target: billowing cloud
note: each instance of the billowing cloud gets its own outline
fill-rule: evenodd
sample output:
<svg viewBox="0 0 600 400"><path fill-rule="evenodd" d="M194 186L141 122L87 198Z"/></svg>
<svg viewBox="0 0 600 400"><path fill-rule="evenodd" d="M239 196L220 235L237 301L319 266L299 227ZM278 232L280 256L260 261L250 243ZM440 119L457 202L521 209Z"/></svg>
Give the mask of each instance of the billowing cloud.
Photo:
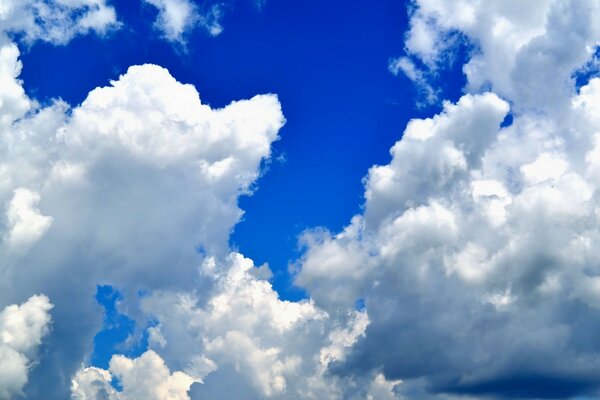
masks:
<svg viewBox="0 0 600 400"><path fill-rule="evenodd" d="M467 79L467 91L487 90L491 86L496 93L511 100L519 111L523 107L538 110L552 110L556 112L575 93L571 74L577 69L583 67L594 53L600 28L597 23L599 4L594 1L570 1L544 0L529 2L495 0L484 2L465 0L450 2L434 0L416 0L410 17L410 29L406 36L405 48L407 57L399 59L400 66L415 62L422 66L418 73L412 72L410 68L401 68L409 77L418 83L427 81L419 78L419 74L429 74L430 79L453 58L457 43L466 43L471 49L470 60L462 67Z"/></svg>
<svg viewBox="0 0 600 400"><path fill-rule="evenodd" d="M390 164L373 166L365 179L365 208L339 234L318 228L303 235L304 254L297 264L296 283L308 291L310 299L294 302L281 300L268 281L269 271L230 249L229 234L242 215L237 198L250 192L285 120L276 95L260 95L216 109L202 103L195 86L178 82L167 70L155 65L133 66L116 80L93 91L75 108L59 100L42 107L23 90L18 47L7 36L64 43L78 33L103 32L115 25L114 11L101 0L3 2L0 12L0 164L0 306L0 396L57 399L177 399L200 398L362 399L488 397L539 398L597 394L600 368L595 332L600 326L598 196L600 178L600 79L592 79L577 90L573 80L578 71L594 64L594 48L600 41L597 2L542 1L534 3L418 0L412 9L405 56L389 64L393 73L403 72L425 87L433 102L439 94L429 78L443 68L457 46L467 42L473 51L464 67L468 92L454 104L446 102L438 116L410 121L401 139L392 147ZM107 370L87 365L93 338L101 325L101 312L92 298L98 284L114 285L124 294L118 310L133 319L148 339L148 348L139 356L114 355ZM157 25L168 39L181 41L203 14L191 2L146 0L159 10ZM49 333L49 300L36 295L21 306L12 306L33 293L45 293L53 301L53 330ZM44 358L34 356L44 336ZM512 111L512 124L503 123Z"/></svg>
<svg viewBox="0 0 600 400"><path fill-rule="evenodd" d="M51 320L50 311L53 307L48 298L40 295L31 297L24 304L6 306L0 313L0 399L12 399L22 394L22 390L28 380L28 372L37 361L37 351L43 338L49 332Z"/></svg>
<svg viewBox="0 0 600 400"><path fill-rule="evenodd" d="M143 300L143 309L161 323L152 329L149 340L152 347L161 352L169 362L202 382L191 390L200 397L213 398L217 397L259 399L264 398L313 399L339 399L345 387L329 381L325 376L329 363L344 359L346 351L364 331L368 321L367 313L353 312L340 316L330 316L307 300L300 302L281 301L269 283L254 276L256 269L251 260L233 252L223 263L211 257L202 265L202 274L212 283L212 290L208 294L200 292L157 292Z"/></svg>
<svg viewBox="0 0 600 400"><path fill-rule="evenodd" d="M222 31L221 19L223 11L221 3L208 3L201 7L191 0L142 0L158 9L158 13L155 25L162 33L167 40L177 42L185 42L185 36L195 28L200 27L206 30L210 35L215 36L219 35Z"/></svg>
<svg viewBox="0 0 600 400"><path fill-rule="evenodd" d="M413 398L444 397L451 395L500 398L570 398L577 395L598 395L599 341L589 335L600 323L598 315L598 184L597 175L600 79L592 79L577 92L574 74L594 56L594 48L600 41L597 21L600 15L597 2L546 1L525 4L514 2L445 2L416 0L406 41L407 54L431 71L442 69L448 53L455 49L444 40L450 34L470 42L475 47L464 67L468 91L456 104L444 103L442 112L431 118L410 121L401 139L391 148L391 163L372 167L365 179L365 209L339 234L317 229L302 238L307 248L295 281L309 291L315 303L329 313L352 308L357 300L365 303L370 323L344 360L331 368L339 376L360 376L369 371L381 371L388 380L403 380L397 391ZM394 65L417 80L424 79L406 62ZM502 127L509 110L513 112L512 124Z"/></svg>
<svg viewBox="0 0 600 400"><path fill-rule="evenodd" d="M276 95L260 95L216 110L202 104L195 87L177 82L164 68L153 65L134 66L110 85L92 90L84 102L73 108L60 100L43 107L26 95L19 77L21 67L17 45L5 38L0 45L0 81L4 89L0 94L0 239L0 305L13 304L26 293L44 293L53 300L55 328L48 337L45 356L33 370L24 392L27 398L67 399L72 376L89 355L93 336L100 329L102 313L93 299L97 284L113 284L121 290L128 302L122 306L143 325L145 317L139 311L139 293L151 293L154 289L176 288L182 291L207 288L210 283L196 272L206 254L224 258L229 252L229 233L243 213L237 206L238 196L251 192L251 185L259 175L261 162L270 155L270 147L284 121ZM69 35L43 38L59 42L78 32L76 16L59 26ZM24 23L13 27L1 26L7 33L35 32ZM48 7L69 8L86 4L79 2L44 2ZM85 15L85 9L78 11L77 16Z"/></svg>
<svg viewBox="0 0 600 400"><path fill-rule="evenodd" d="M91 367L81 369L73 378L72 395L74 399L155 399L220 398L262 399L267 398L308 399L369 398L394 399L394 389L399 382L386 380L381 374L371 374L358 380L328 377L328 365L344 360L348 351L364 333L369 320L366 312L352 311L340 316L328 315L309 301L293 302L280 300L268 282L255 277L256 268L250 260L237 253L231 253L223 262L213 258L206 259L201 268L202 275L211 284L208 293L201 291L156 291L142 300L142 310L159 323L148 330L148 341L151 349L139 358L131 360L123 356L113 356L108 370ZM124 389L118 392L110 384L116 379ZM179 371L170 376L166 363Z"/></svg>
<svg viewBox="0 0 600 400"><path fill-rule="evenodd" d="M23 188L15 189L14 195L8 206L7 215L9 230L7 240L10 247L15 247L26 246L38 240L46 231L52 223L51 217L41 215L35 206L39 201L39 194L35 193Z"/></svg>
<svg viewBox="0 0 600 400"><path fill-rule="evenodd" d="M194 383L194 379L185 373L178 371L171 374L161 357L153 351L149 350L136 359L130 359L122 355L116 355L111 359L109 371L91 367L84 368L75 375L72 382L72 399L77 400L105 399L111 400L189 400L188 393L190 386ZM116 391L111 384L112 379L118 380L123 390Z"/></svg>

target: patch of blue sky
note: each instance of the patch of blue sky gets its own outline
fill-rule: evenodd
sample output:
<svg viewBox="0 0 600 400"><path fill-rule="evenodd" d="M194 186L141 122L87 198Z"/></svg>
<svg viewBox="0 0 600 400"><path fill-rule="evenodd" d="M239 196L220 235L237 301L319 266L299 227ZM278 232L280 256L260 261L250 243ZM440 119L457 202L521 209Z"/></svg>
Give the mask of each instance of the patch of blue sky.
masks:
<svg viewBox="0 0 600 400"><path fill-rule="evenodd" d="M104 317L102 329L98 332L94 338L94 349L90 361L91 365L105 369L108 369L110 360L114 354L123 354L131 358L140 356L148 347L148 337L147 330L155 324L151 321L148 326L139 328L135 322L119 311L118 307L118 303L123 300L122 294L116 289L109 285L97 285L96 301L104 308Z"/></svg>
<svg viewBox="0 0 600 400"><path fill-rule="evenodd" d="M582 87L588 84L590 80L596 77L600 77L600 46L596 46L593 54L590 58L590 60L572 74L572 78L575 80L575 84L577 91Z"/></svg>

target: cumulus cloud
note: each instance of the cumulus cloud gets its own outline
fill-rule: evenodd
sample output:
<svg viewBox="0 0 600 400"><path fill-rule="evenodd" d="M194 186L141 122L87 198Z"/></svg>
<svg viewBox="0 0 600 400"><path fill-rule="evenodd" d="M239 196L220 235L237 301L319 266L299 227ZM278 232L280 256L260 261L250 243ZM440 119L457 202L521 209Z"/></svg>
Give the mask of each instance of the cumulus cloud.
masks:
<svg viewBox="0 0 600 400"><path fill-rule="evenodd" d="M44 295L30 297L24 304L6 306L0 313L0 399L11 399L22 394L22 390L28 380L28 372L36 363L37 350L44 336L48 334L50 328L51 318L49 313L53 306Z"/></svg>
<svg viewBox="0 0 600 400"><path fill-rule="evenodd" d="M158 14L155 25L162 33L167 40L178 42L184 42L187 34L196 27L200 27L206 30L210 35L215 36L219 35L223 29L221 24L222 10L222 5L218 3L211 4L207 3L204 7L200 7L192 1L188 0L142 0L158 9Z"/></svg>
<svg viewBox="0 0 600 400"><path fill-rule="evenodd" d="M534 3L418 0L413 5L405 55L388 66L438 94L428 79L445 65L454 46L467 40L474 48L464 68L468 92L456 103L445 102L439 115L410 121L401 139L392 147L390 163L371 167L365 180L365 208L339 234L318 228L303 235L304 254L297 266L296 283L306 289L311 298L298 302L282 301L267 280L271 271L230 250L229 234L242 215L237 198L249 193L285 121L276 95L259 95L216 110L202 103L196 87L178 82L167 70L155 65L133 66L116 80L93 91L75 108L59 100L43 107L23 91L18 47L4 36L0 44L0 138L0 306L22 302L23 293L46 293L53 300L53 331L49 334L49 299L37 295L21 306L9 306L0 313L0 396L61 399L143 399L231 398L334 399L452 398L467 396L539 398L598 394L600 365L594 333L599 327L598 189L600 181L600 79L592 79L577 91L572 74L588 65L600 36L596 23L600 12L595 2L542 1ZM31 41L39 39L63 43L77 33L106 30L115 23L103 1L58 0L51 2L3 3L0 7L0 31ZM138 357L114 356L107 370L87 365L93 336L101 326L101 312L92 298L97 284L112 284L124 293L120 307L148 336L148 349ZM170 40L182 40L202 13L189 2L146 0L160 10L157 25ZM42 337L46 336L45 358L34 357ZM507 127L503 122L512 111L514 120ZM105 12L84 22L86 14Z"/></svg>
<svg viewBox="0 0 600 400"><path fill-rule="evenodd" d="M215 398L219 397L257 399L266 398L311 399L337 399L345 392L345 385L327 380L327 368L330 363L344 359L346 352L363 332L368 322L367 313L354 311L340 316L329 315L318 308L310 301L293 302L280 300L268 281L255 278L253 272L256 268L251 260L232 252L224 262L213 258L206 260L202 267L202 275L214 284L208 296L200 292L157 292L143 300L143 309L160 322L151 333L150 344L173 365L202 382L191 390L201 398Z"/></svg>
<svg viewBox="0 0 600 400"><path fill-rule="evenodd" d="M12 304L25 293L43 292L53 299L55 328L48 338L46 353L23 390L27 398L68 398L70 378L89 354L93 337L101 325L101 311L93 299L97 284L113 284L123 291L127 300L123 307L144 326L145 317L140 313L138 294L166 288L176 288L182 291L207 288L210 283L196 272L206 254L224 258L229 252L229 233L242 214L237 205L238 196L252 192L252 184L259 175L261 162L270 155L270 148L284 122L277 96L269 94L235 102L221 109L213 109L201 102L198 92L192 85L179 83L163 68L153 65L135 66L106 87L93 89L82 104L73 108L60 100L43 107L26 95L19 77L21 66L18 47L5 38L0 42L0 81L4 89L0 94L0 201L2 213L0 220L0 305ZM85 3L80 2L57 2L56 7L74 7ZM74 33L68 25L64 32ZM33 28L20 26L28 32Z"/></svg>
<svg viewBox="0 0 600 400"><path fill-rule="evenodd" d="M52 223L51 217L41 215L35 206L40 200L39 194L35 193L23 188L16 189L13 197L8 206L7 215L9 230L7 240L11 247L26 246L38 240L46 231Z"/></svg>
<svg viewBox="0 0 600 400"><path fill-rule="evenodd" d="M194 382L193 378L182 372L178 371L171 374L163 359L153 351L149 350L136 359L131 359L121 355L116 355L111 358L109 371L98 368L88 367L80 370L72 380L72 400L91 400L95 399L122 400L189 400L188 392L190 387ZM112 379L118 380L122 390L118 391L111 386Z"/></svg>
<svg viewBox="0 0 600 400"><path fill-rule="evenodd" d="M435 117L410 121L401 139L391 148L391 163L372 167L365 179L365 209L339 234L320 229L307 233L302 240L306 248L295 281L310 292L315 304L330 313L353 308L357 300L365 303L370 323L344 360L331 368L339 376L360 376L369 371L381 371L388 380L402 380L395 392L413 398L446 398L453 395L500 398L569 398L579 395L598 396L598 342L589 334L600 322L597 316L598 298L598 184L597 175L600 79L592 79L578 91L572 74L589 61L600 38L596 23L600 13L597 2L548 1L524 4L515 2L443 2L423 0L415 2L406 39L407 55L433 71L444 66L445 35L458 35L470 39L476 48L464 67L468 80L465 94L456 104L444 103L442 112ZM416 80L422 77L408 65L395 65ZM514 113L511 125L502 126L507 113Z"/></svg>
<svg viewBox="0 0 600 400"><path fill-rule="evenodd" d="M430 77L445 66L448 58L456 48L456 40L448 40L459 35L458 42L467 42L471 48L469 59L462 69L467 79L467 90L471 92L486 90L491 86L496 93L511 100L519 111L523 107L539 110L559 110L574 92L571 73L585 65L595 51L599 30L596 18L599 12L597 2L591 1L578 2L570 1L544 0L524 4L518 1L491 1L483 3L468 0L452 2L432 0L416 0L412 9L409 30L406 35L405 52L408 60L415 60L424 66L418 72Z"/></svg>

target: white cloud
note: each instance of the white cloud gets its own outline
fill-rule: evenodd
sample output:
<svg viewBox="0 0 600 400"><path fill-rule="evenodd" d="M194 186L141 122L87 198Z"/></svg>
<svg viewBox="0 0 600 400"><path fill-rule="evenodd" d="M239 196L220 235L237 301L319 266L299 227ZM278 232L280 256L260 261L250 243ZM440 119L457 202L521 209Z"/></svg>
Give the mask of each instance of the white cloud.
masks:
<svg viewBox="0 0 600 400"><path fill-rule="evenodd" d="M433 391L495 395L525 374L537 374L543 379L574 379L573 388L562 386L558 390L582 390L598 366L593 354L596 341L587 342L591 350L579 351L579 331L598 322L589 306L597 307L597 257L594 250L598 245L596 181L585 178L594 176L593 137L585 135L600 129L593 114L584 120L579 117L580 130L570 132L561 119L550 122L527 115L515 118L512 126L502 129L498 126L508 111L507 105L492 94L464 96L456 105L446 105L443 112L432 119L410 121L402 139L392 148L392 161L388 165L372 167L366 179L366 209L341 234L308 233L304 240L308 247L296 281L308 290L317 304L331 314L351 307L359 299L365 300L370 320L363 339L358 340L337 373L342 375L382 369L388 379L425 378ZM544 386L531 381L514 393L542 393ZM571 113L580 112L583 99L575 98ZM566 312L585 315L586 320L564 318ZM577 368L563 369L564 362ZM470 376L463 382L457 376Z"/></svg>
<svg viewBox="0 0 600 400"><path fill-rule="evenodd" d="M178 83L165 69L152 65L135 66L108 87L94 89L81 105L72 109L59 100L44 108L26 95L18 78L20 70L19 51L13 43L5 41L0 47L0 80L8 90L1 93L0 114L0 219L0 268L0 304L4 305L25 293L42 292L53 298L55 329L49 337L46 356L35 371L36 377L23 389L29 398L65 398L69 389L67 382L49 384L75 372L90 351L88 346L101 323L101 313L94 301L96 284L113 284L124 292L127 302L122 307L143 326L145 317L139 310L138 291L151 291L160 288L176 288L183 291L211 286L207 279L198 276L197 267L204 257L197 249L221 258L229 254L228 235L243 213L237 206L237 197L251 192L251 185L259 175L261 161L270 156L270 148L284 122L279 103L275 95L263 95L233 103L221 109L212 109L202 103L194 86Z"/></svg>
<svg viewBox="0 0 600 400"><path fill-rule="evenodd" d="M149 350L136 359L131 359L121 355L116 355L112 357L108 371L93 367L80 370L74 377L72 383L72 399L77 400L93 400L97 399L116 400L189 400L188 391L194 382L193 378L182 372L178 371L171 374L163 359L153 351ZM122 388L121 392L116 390L109 384L113 379L118 380Z"/></svg>
<svg viewBox="0 0 600 400"><path fill-rule="evenodd" d="M23 188L19 188L15 190L14 195L8 206L7 215L9 230L7 239L10 247L19 247L26 246L36 241L45 233L52 223L51 217L41 215L36 206L40 199L39 193L35 193Z"/></svg>
<svg viewBox="0 0 600 400"><path fill-rule="evenodd" d="M197 390L209 396L219 393L226 398L238 393L256 393L250 397L277 397L294 390L302 368L315 368L315 365L301 365L304 346L292 347L293 342L319 346L319 341L307 335L320 327L322 321L328 317L308 302L296 303L280 300L267 281L256 279L252 274L253 266L252 261L237 254L231 254L225 265L212 258L204 262L203 271L205 278L214 281L214 289L207 299L198 298L203 294L180 294L158 293L144 300L144 309L160 321L160 332L166 344L162 350L169 359L182 365L186 371L205 383ZM226 384L232 380L239 380L238 386ZM319 338L319 331L311 333Z"/></svg>
<svg viewBox="0 0 600 400"><path fill-rule="evenodd" d="M98 399L109 400L114 400L118 399L117 391L112 387L111 382L113 378L109 371L94 367L85 367L78 371L73 377L71 383L71 398L74 400L94 400Z"/></svg>
<svg viewBox="0 0 600 400"><path fill-rule="evenodd" d="M106 4L106 0L3 0L0 6L0 32L15 34L23 37L26 42L31 43L37 40L41 40L64 45L76 35L91 32L99 34L104 34L109 30L117 27L116 13L113 7Z"/></svg>
<svg viewBox="0 0 600 400"><path fill-rule="evenodd" d="M403 380L394 392L412 398L449 398L453 395L503 397L509 390L512 398L544 397L550 383L558 382L551 392L561 398L598 394L598 341L581 333L597 325L598 289L598 194L599 79L592 79L577 93L571 74L587 63L600 39L597 23L599 12L597 2L548 1L532 3L416 0L406 44L409 60L396 67L416 81L430 77L408 62L416 59L436 74L446 61L446 35L462 35L478 45L464 68L468 78L467 93L455 104L444 103L443 111L435 117L410 121L401 139L392 147L390 164L371 167L365 180L365 209L340 233L309 231L303 240L307 247L295 280L310 293L317 306L332 314L353 308L357 300L365 302L370 324L334 370L337 376L359 376L370 371L381 371L388 380ZM512 125L500 127L511 105Z"/></svg>
<svg viewBox="0 0 600 400"><path fill-rule="evenodd" d="M406 43L407 57L389 67L427 85L428 73L441 68L456 39L465 37L479 45L465 67L469 93L431 118L412 120L391 151L391 163L371 167L365 180L365 210L337 235L318 228L302 238L306 249L295 281L308 290L312 299L299 302L282 301L267 280L268 272L229 248L229 234L242 215L236 201L250 191L284 121L276 95L260 95L217 110L203 104L195 87L177 82L166 69L153 65L135 66L105 87L94 89L80 106L72 108L59 100L43 108L23 92L18 48L3 37L0 43L0 128L0 204L5 212L0 220L0 305L12 304L25 293L45 292L54 300L54 329L29 385L28 374L49 322L47 298L33 298L38 310L26 334L17 336L16 316L26 308L10 306L0 314L1 354L0 386L6 398L22 391L30 398L63 399L71 389L74 399L249 398L328 399L451 398L455 395L499 395L509 382L516 396L544 394L549 382L565 397L598 390L598 340L588 333L598 331L599 222L600 121L598 117L600 79L591 80L577 95L570 74L587 62L598 36L596 4L547 1L533 3L420 0L416 2ZM31 2L34 11L54 6L59 13L35 19L17 2L1 3L0 27L3 32L60 43L89 30L102 32L111 25L110 8L100 1ZM102 317L93 297L96 284L113 284L125 295L119 310L148 328L150 349L137 359L115 355L108 370L82 366ZM159 8L159 25L170 40L182 40L200 11L184 2L151 2ZM501 129L511 104L514 123ZM122 391L111 386L112 379L120 380ZM357 302L366 304L366 311L357 311Z"/></svg>
<svg viewBox="0 0 600 400"><path fill-rule="evenodd" d="M259 277L269 275L268 267L254 268L252 261L229 251L229 234L243 213L237 206L238 196L249 193L284 121L276 95L260 95L215 110L202 103L193 85L179 83L163 68L153 65L134 66L106 87L93 89L81 104L73 108L59 100L44 108L23 92L18 48L7 40L0 48L0 78L10 90L2 93L0 139L0 202L7 215L0 222L0 232L5 240L0 246L0 305L26 292L42 291L52 297L54 326L33 377L26 387L27 355L18 354L14 358L21 381L12 379L28 398L63 399L70 393L78 399L187 398L192 382L204 382L195 389L206 395L245 391L251 397L339 398L346 385L326 382L326 364L341 360L369 321L364 313L346 313L332 318L311 303L281 301L269 283ZM108 370L81 366L89 355L89 346L101 323L101 313L93 298L97 284L112 284L123 292L125 300L119 307L142 327L152 318L159 322L149 330L149 343L153 348L137 359L114 357ZM118 378L124 390L115 390L109 382ZM65 382L64 376L73 376L73 382ZM239 386L228 383L240 379Z"/></svg>
<svg viewBox="0 0 600 400"><path fill-rule="evenodd" d="M11 399L21 394L23 388L27 382L29 371L36 362L36 352L41 343L43 337L48 334L51 320L49 312L53 307L46 296L33 296L21 305L11 305L4 308L0 313L0 399Z"/></svg>
<svg viewBox="0 0 600 400"><path fill-rule="evenodd" d="M433 104L438 100L439 91L433 88L433 87L428 81L427 76L423 71L419 69L411 59L407 57L400 57L391 60L388 67L391 73L397 76L402 73L415 84L424 96L425 103L422 105Z"/></svg>
<svg viewBox="0 0 600 400"><path fill-rule="evenodd" d="M158 15L155 24L167 40L179 42L185 42L185 36L196 27L200 27L204 29L213 36L217 36L222 32L223 28L221 24L222 12L222 7L220 3L211 4L201 8L192 1L188 0L142 0L158 9Z"/></svg>
<svg viewBox="0 0 600 400"><path fill-rule="evenodd" d="M596 1L575 1L545 0L530 2L494 0L483 2L465 0L450 2L435 0L415 0L410 20L410 29L406 35L405 50L408 57L419 60L427 66L421 74L435 73L444 66L448 53L452 53L457 42L447 39L459 31L473 46L469 61L462 67L467 79L467 91L479 92L491 86L495 92L504 97L510 98L517 110L525 108L556 111L560 102L568 100L574 91L570 74L583 66L593 53L599 33L597 20L600 9Z"/></svg>
<svg viewBox="0 0 600 400"><path fill-rule="evenodd" d="M225 262L209 258L201 268L205 277L214 282L213 288L208 294L200 291L190 292L157 292L143 300L143 309L161 323L153 329L152 334L160 339L153 341L156 350L170 363L202 383L193 387L191 393L202 398L243 398L252 399L275 398L298 399L336 399L353 393L357 384L354 379L330 379L327 374L329 365L343 361L350 348L364 332L369 320L365 312L353 311L339 315L330 315L317 308L311 301L293 302L280 300L269 283L254 276L255 267L252 261L236 253L231 253ZM378 387L375 376L361 377L360 390L368 390L370 383Z"/></svg>

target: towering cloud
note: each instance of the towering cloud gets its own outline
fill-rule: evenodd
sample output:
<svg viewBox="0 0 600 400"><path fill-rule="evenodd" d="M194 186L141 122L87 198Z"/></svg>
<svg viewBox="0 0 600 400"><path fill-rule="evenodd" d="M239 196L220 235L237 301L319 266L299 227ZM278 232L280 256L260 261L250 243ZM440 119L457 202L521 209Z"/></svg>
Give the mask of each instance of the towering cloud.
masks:
<svg viewBox="0 0 600 400"><path fill-rule="evenodd" d="M579 70L594 64L595 47L600 41L597 22L600 10L596 1L495 2L415 1L406 42L406 55L395 66L417 82L442 70L458 43L470 43L471 55L463 69L467 78L466 94L455 104L445 103L442 113L431 118L410 121L401 139L391 148L392 162L371 168L366 179L364 214L356 216L342 232L334 234L321 230L307 233L304 239L307 249L296 281L310 292L316 304L329 312L351 308L358 299L365 302L370 321L362 338L353 346L349 356L332 370L340 376L361 376L367 371L380 371L389 379L403 379L400 392L420 398L453 394L507 398L560 398L598 394L598 342L591 334L600 322L598 315L598 183L596 171L600 79L592 79L578 91L574 83ZM513 121L509 126L501 127L511 105Z"/></svg>
<svg viewBox="0 0 600 400"><path fill-rule="evenodd" d="M198 247L214 255L227 254L229 231L242 215L237 206L237 196L247 191L257 175L261 159L268 156L283 120L276 97L267 95L235 103L221 110L213 110L201 104L194 87L177 83L163 68L147 65L133 68L109 87L94 90L82 105L66 113L67 106L59 102L47 109L35 109L26 117L14 121L3 137L3 196L7 205L1 269L10 278L2 281L2 299L10 299L25 291L43 291L55 301L56 330L53 344L57 352L68 336L73 341L69 357L72 368L83 359L84 351L99 323L99 315L92 303L95 284L113 283L134 299L138 290L171 287L186 289L202 284L195 271L201 259Z"/></svg>
<svg viewBox="0 0 600 400"><path fill-rule="evenodd" d="M131 316L140 316L138 294L169 288L185 291L206 288L209 283L197 274L197 267L203 260L202 252L221 258L228 254L229 233L243 213L237 206L237 197L248 192L259 173L261 161L269 156L271 145L284 121L276 95L264 95L233 103L222 109L213 109L201 103L195 87L177 82L165 69L152 65L135 66L107 87L94 89L80 106L73 108L59 100L43 108L26 95L18 78L21 68L17 46L4 36L0 50L0 81L2 85L0 108L0 200L3 216L0 220L0 305L13 304L25 294L42 292L52 299L55 327L48 339L45 353L24 391L28 398L67 398L72 376L89 354L93 336L100 329L102 313L93 300L97 284L113 284L124 292ZM57 2L6 3L0 20L2 32L22 35L25 40L42 39L62 43L77 33L84 32L82 18L92 12L107 9L103 2ZM126 370L118 369L117 376L125 378ZM18 390L25 381L15 381Z"/></svg>

